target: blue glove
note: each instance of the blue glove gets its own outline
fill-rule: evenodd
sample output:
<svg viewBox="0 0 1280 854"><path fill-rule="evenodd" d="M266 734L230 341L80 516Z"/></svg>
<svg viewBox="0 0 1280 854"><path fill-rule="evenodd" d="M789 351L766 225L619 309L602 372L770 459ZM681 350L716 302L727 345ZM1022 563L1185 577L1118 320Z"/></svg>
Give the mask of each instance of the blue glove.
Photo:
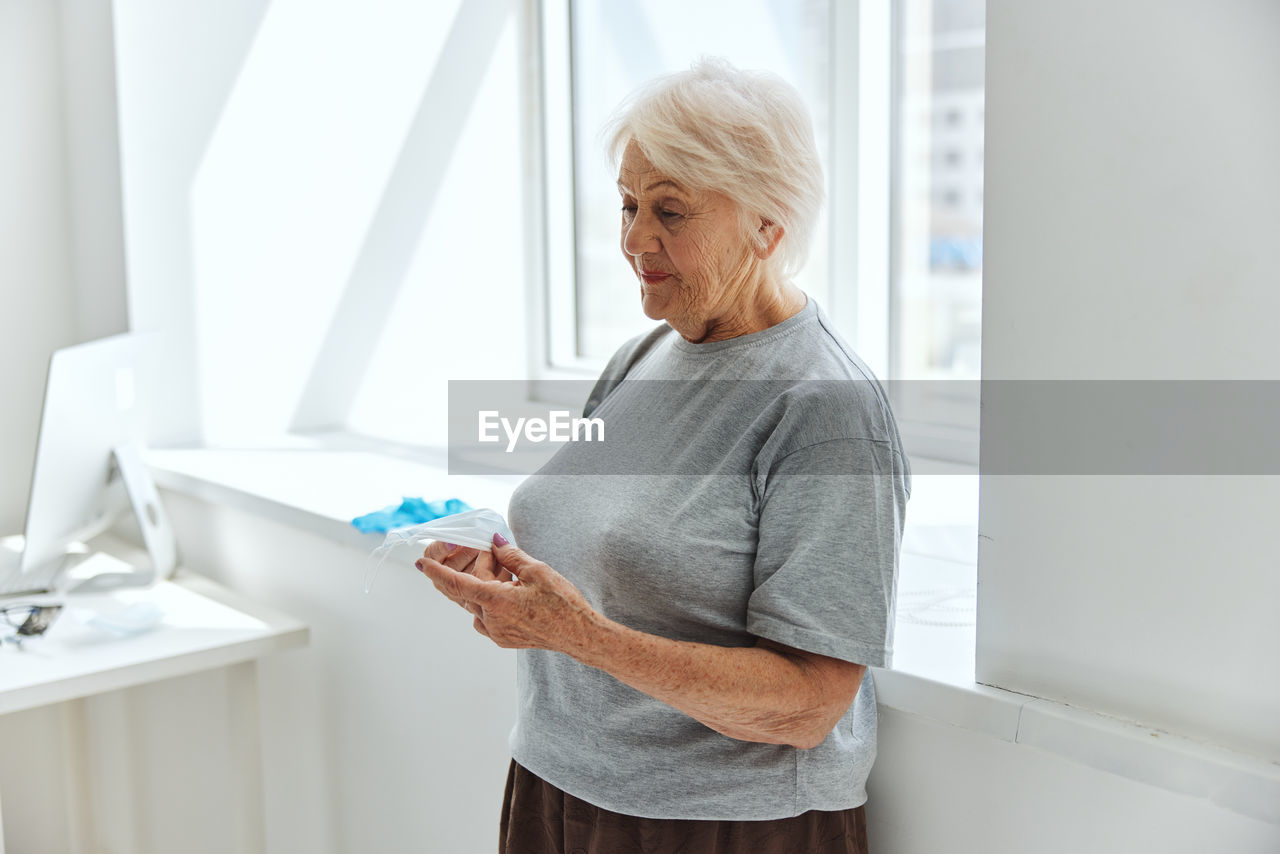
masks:
<svg viewBox="0 0 1280 854"><path fill-rule="evenodd" d="M425 501L421 498L405 497L399 506L389 506L380 510L352 519L352 525L362 532L382 532L417 524L473 509L468 504L454 497L446 500Z"/></svg>

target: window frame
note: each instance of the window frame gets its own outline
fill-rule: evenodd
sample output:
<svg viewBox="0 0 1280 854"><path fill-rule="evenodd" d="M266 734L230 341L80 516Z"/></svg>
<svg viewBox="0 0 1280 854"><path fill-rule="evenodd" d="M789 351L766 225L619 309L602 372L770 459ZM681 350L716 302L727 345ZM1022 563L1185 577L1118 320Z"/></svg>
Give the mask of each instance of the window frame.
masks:
<svg viewBox="0 0 1280 854"><path fill-rule="evenodd" d="M541 264L535 269L543 278L536 288L539 297L531 335L531 375L534 381L595 378L604 363L576 355L578 321L574 161L571 0L530 0L537 34L537 78L530 93L534 100L530 111L536 118L539 127L529 139L540 150L532 203L529 212L534 226L529 232L542 235Z"/></svg>

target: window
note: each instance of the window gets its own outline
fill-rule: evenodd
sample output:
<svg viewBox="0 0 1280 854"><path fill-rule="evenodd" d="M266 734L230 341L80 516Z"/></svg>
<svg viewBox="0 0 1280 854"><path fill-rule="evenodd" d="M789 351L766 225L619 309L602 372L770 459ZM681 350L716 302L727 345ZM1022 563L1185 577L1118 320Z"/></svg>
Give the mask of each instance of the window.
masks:
<svg viewBox="0 0 1280 854"><path fill-rule="evenodd" d="M893 4L871 3L657 0L640 4L590 0L547 0L542 4L543 98L546 240L545 320L535 332L536 372L543 376L592 376L623 341L653 325L639 310L634 280L618 249L618 196L599 132L622 98L655 75L685 69L701 55L721 55L740 67L769 69L795 85L808 104L830 184L825 218L798 284L819 302L874 371L893 382L911 450L913 433L925 436L913 452L955 461L976 463L977 385L979 358L981 272L984 16L983 0L900 0Z"/></svg>
<svg viewBox="0 0 1280 854"><path fill-rule="evenodd" d="M976 464L981 313L985 6L983 0L901 0L896 4L895 65L895 189L894 196L890 375L904 432L926 455ZM976 159L963 158L962 151L977 151Z"/></svg>
<svg viewBox="0 0 1280 854"><path fill-rule="evenodd" d="M894 378L904 380L977 380L980 336L982 219L983 80L985 28L983 0L903 0L899 4L897 71L897 99L901 115L933 115L941 120L923 123L900 122L898 164L928 164L928 168L899 168L895 226ZM960 151L979 151L977 161L965 160ZM932 150L944 153L937 160L927 155Z"/></svg>

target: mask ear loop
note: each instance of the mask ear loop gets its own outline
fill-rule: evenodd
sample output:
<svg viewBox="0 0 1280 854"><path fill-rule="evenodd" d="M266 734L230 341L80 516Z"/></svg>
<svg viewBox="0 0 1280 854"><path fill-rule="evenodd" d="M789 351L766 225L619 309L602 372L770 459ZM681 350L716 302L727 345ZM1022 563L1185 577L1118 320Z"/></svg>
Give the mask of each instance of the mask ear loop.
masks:
<svg viewBox="0 0 1280 854"><path fill-rule="evenodd" d="M370 594L375 579L380 569L391 549L384 544L375 549L367 560L364 575L364 583L363 588L365 595Z"/></svg>
<svg viewBox="0 0 1280 854"><path fill-rule="evenodd" d="M422 540L413 536L394 531L388 533L382 544L375 549L367 560L364 576L364 594L370 594L373 584L383 564L394 549L403 544Z"/></svg>

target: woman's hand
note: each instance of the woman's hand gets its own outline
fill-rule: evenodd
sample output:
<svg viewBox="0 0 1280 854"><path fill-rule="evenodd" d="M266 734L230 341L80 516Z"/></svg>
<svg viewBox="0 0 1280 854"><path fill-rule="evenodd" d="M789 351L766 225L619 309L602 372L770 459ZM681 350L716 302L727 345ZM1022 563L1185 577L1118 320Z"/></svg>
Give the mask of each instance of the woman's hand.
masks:
<svg viewBox="0 0 1280 854"><path fill-rule="evenodd" d="M427 546L423 554L424 559L435 561L457 572L467 574L484 581L511 581L512 575L496 561L491 552L444 542L434 541ZM450 596L451 600L475 614L478 614L464 600Z"/></svg>
<svg viewBox="0 0 1280 854"><path fill-rule="evenodd" d="M416 565L446 597L463 606L474 615L474 628L502 648L538 648L572 653L587 644L591 628L598 616L575 587L547 564L537 561L496 534L495 545L489 554L471 549L443 553L432 544Z"/></svg>

